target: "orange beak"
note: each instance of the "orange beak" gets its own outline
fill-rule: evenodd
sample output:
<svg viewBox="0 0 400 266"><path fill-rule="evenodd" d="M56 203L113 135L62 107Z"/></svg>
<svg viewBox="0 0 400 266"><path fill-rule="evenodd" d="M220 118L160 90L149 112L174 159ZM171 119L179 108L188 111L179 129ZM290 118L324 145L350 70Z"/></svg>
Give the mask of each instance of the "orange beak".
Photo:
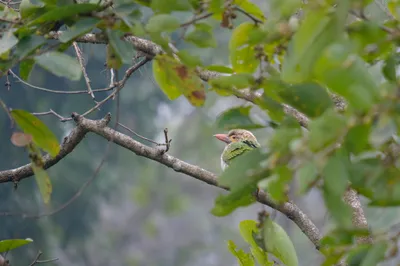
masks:
<svg viewBox="0 0 400 266"><path fill-rule="evenodd" d="M217 134L213 136L215 137L219 140L224 142L228 144L232 142L231 141L227 134Z"/></svg>

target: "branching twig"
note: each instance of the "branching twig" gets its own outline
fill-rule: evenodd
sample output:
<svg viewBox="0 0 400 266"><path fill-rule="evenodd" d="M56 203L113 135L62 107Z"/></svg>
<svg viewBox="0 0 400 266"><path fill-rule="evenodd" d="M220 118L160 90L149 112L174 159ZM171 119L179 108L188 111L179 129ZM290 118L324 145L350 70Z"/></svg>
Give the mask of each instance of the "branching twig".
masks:
<svg viewBox="0 0 400 266"><path fill-rule="evenodd" d="M165 141L165 145L166 147L164 153L168 152L169 150L172 139L169 139L168 134L168 128L165 128L164 131Z"/></svg>
<svg viewBox="0 0 400 266"><path fill-rule="evenodd" d="M33 115L38 116L54 115L55 116L58 118L59 118L60 122L65 122L70 120L70 118L67 118L60 115L56 112L54 110L50 109L50 111L44 112L40 112L32 113Z"/></svg>
<svg viewBox="0 0 400 266"><path fill-rule="evenodd" d="M49 157L48 155L44 156L44 168L47 169L63 158L75 148L88 132L92 132L112 142L133 152L137 155L156 161L172 169L177 172L187 175L214 186L216 186L224 189L228 189L218 184L216 175L206 170L194 165L189 164L166 153L160 153L160 149L152 148L134 140L128 136L105 126L103 120L91 120L77 114L73 114L77 126L72 131L68 137L66 137L59 154L54 158ZM279 205L275 202L265 193L261 191L257 194L257 200L261 203L269 206L281 212L298 225L298 226L306 235L310 239L317 249L319 249L319 243L321 236L318 229L310 219L292 202L288 202ZM32 176L33 172L30 164L17 168L0 172L0 183L23 179ZM13 213L0 213L0 215L21 215Z"/></svg>
<svg viewBox="0 0 400 266"><path fill-rule="evenodd" d="M186 22L181 24L180 27L186 27L191 25L198 21L205 19L213 15L213 13L207 13L205 14L204 14L200 16L194 18Z"/></svg>
<svg viewBox="0 0 400 266"><path fill-rule="evenodd" d="M23 84L35 89L46 92L58 94L86 94L89 92L86 90L73 91L69 91L53 90L49 89L33 85L27 82L22 79L11 70L8 71L13 75L13 77ZM109 88L97 89L92 90L92 92L101 92L108 91L114 89L111 87L107 87Z"/></svg>
<svg viewBox="0 0 400 266"><path fill-rule="evenodd" d="M235 8L234 6L234 10L235 10L243 14L249 18L254 21L254 23L258 24L262 24L263 22L263 21L255 17L244 10L236 6Z"/></svg>
<svg viewBox="0 0 400 266"><path fill-rule="evenodd" d="M91 82L88 76L86 71L84 59L81 51L77 43L75 42L73 42L73 44L78 60L82 70L83 74L87 87L87 93L91 96L93 100L95 100L95 96L92 90L91 86Z"/></svg>
<svg viewBox="0 0 400 266"><path fill-rule="evenodd" d="M166 144L164 143L159 143L143 136L137 133L128 127L120 123L118 123L118 125L127 130L131 133L140 138L151 143L155 144L157 146L166 146Z"/></svg>
<svg viewBox="0 0 400 266"><path fill-rule="evenodd" d="M34 260L31 264L28 265L31 266L38 264L42 264L51 262L56 261L59 259L57 258L50 259L44 260L39 260L39 259L43 253L40 251L39 251Z"/></svg>

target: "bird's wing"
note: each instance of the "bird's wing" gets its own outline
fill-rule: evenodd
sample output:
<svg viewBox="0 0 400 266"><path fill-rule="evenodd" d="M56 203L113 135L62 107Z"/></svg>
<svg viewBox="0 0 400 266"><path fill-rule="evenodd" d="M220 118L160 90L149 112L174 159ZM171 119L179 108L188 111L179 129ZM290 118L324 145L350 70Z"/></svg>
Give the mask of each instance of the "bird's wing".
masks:
<svg viewBox="0 0 400 266"><path fill-rule="evenodd" d="M250 151L254 149L250 147L244 143L240 142L234 142L236 143L232 143L227 146L226 147L222 155L222 160L227 164L229 164L231 160L232 160L238 156L248 151Z"/></svg>

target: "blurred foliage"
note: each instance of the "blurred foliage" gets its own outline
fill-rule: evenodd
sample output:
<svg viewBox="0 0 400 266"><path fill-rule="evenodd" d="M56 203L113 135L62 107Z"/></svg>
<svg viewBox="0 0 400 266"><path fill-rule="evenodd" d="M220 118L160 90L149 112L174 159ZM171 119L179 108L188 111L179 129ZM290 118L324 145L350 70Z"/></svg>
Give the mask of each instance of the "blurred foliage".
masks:
<svg viewBox="0 0 400 266"><path fill-rule="evenodd" d="M132 162L130 153L112 148L108 164L88 191L68 208L35 223L26 223L22 218L48 212L33 193L31 179L20 183L15 193L1 186L0 197L12 213L3 214L0 226L7 229L20 226L18 231L0 231L0 239L32 238L41 249L56 254L68 254L65 264L98 265L121 264L144 265L195 265L191 259L196 257L202 262L215 253L221 254L223 249L212 244L216 241L183 240L185 230L193 231L207 222L207 218L176 221L177 229L168 231L162 224L182 213L200 213L232 217L243 208L256 203L253 193L259 186L279 203L292 199L291 186L299 198L319 190L332 223L321 242L322 265L332 265L345 258L352 265L374 265L397 257L398 234L395 227L373 228L369 234L374 239L375 245L358 244L356 238L367 233L353 226L351 211L342 198L349 185L364 197L365 205L376 208L396 207L400 206L399 115L398 46L400 29L398 1L329 1L272 0L267 2L246 0L114 1L24 0L0 5L0 71L8 88L15 71L23 81L66 92L72 88L85 86L80 64L72 52L72 44L78 37L90 32L107 41L107 45L84 44L91 56L87 68L95 87L108 87L110 77L99 74L104 67L123 72L133 61L135 50L123 38L130 35L142 36L159 45L164 51L153 58L152 69L156 86L152 86L137 77L129 81L125 86L146 84L146 88L122 91L119 99L122 121L148 137L159 137L167 117L178 133L172 137L177 146L174 152L192 163L217 161L218 148L206 144L195 132L210 136L215 129L245 128L266 131L271 124L275 126L268 140L261 140L262 147L241 157L220 176L219 183L232 189L224 195L207 194L202 200L215 198L214 207L209 203L192 210L196 203L192 198L199 192L184 179L171 183L175 175L142 158ZM54 157L58 151L57 136L69 134L71 126L61 126L44 117L43 122L29 113L38 110L56 109L60 113L84 112L93 105L92 98L80 96L81 101L65 100L66 95L55 93L38 98L33 89L18 93L13 89L2 92L0 100L3 107L13 108L12 116L25 135L12 135L12 144L28 147L28 158L23 150L10 145L8 113L3 112L1 137L5 142L0 164L5 170L32 160L42 198L53 208L61 205L73 196L82 185L82 176L89 178L98 163L91 159L104 153L101 137L92 136L74 151L79 157L70 156L47 172L42 169L42 150ZM251 252L247 252L232 241L228 241L228 250L244 265L271 265L270 254L287 266L297 265L309 257L299 256L303 247L281 226L268 216L257 222L246 219L240 225L240 232ZM133 224L137 229L128 236L139 243L160 237L154 252L124 256L124 263L104 254L90 259L90 245L95 242L99 249L125 245L124 236ZM114 222L130 221L101 239L100 215L117 217ZM118 213L102 206L121 199L126 192L135 203L135 211L128 208ZM305 131L293 117L284 112L283 103L295 108L311 119ZM174 231L180 233L182 243L174 243L174 256L161 249L175 237ZM233 96L243 97L253 102L255 106L233 105ZM208 79L201 80L198 73L204 70L214 71ZM107 102L95 116L100 117L113 106ZM230 109L217 108L226 96ZM16 256L17 263L26 264L30 258ZM261 123L251 113L259 107L256 112L263 117ZM60 29L62 33L54 40L52 31ZM149 253L161 252L153 259L146 259ZM223 238L234 233L230 230L217 236ZM215 109L221 114L215 124ZM97 93L98 99L110 92ZM190 222L191 227L183 227L183 222ZM127 184L134 187L128 193Z"/></svg>

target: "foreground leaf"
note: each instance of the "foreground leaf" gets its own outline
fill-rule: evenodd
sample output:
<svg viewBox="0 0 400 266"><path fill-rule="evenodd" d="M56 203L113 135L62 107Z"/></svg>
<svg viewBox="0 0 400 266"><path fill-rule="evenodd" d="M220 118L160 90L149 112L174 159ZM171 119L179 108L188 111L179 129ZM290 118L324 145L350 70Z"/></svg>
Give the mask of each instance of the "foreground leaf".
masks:
<svg viewBox="0 0 400 266"><path fill-rule="evenodd" d="M278 258L282 262L287 266L298 266L298 260L297 255L295 249L291 240L287 234L282 227L270 219L268 216L264 221L263 234L264 239L264 243L266 250Z"/></svg>
<svg viewBox="0 0 400 266"><path fill-rule="evenodd" d="M194 70L182 64L175 59L167 55L157 55L153 61L153 74L156 81L162 90L171 100L176 98L183 94L193 106L202 106L205 101L205 90L204 85Z"/></svg>
<svg viewBox="0 0 400 266"><path fill-rule="evenodd" d="M6 252L33 242L33 240L29 238L25 239L13 239L1 240L0 243L0 253Z"/></svg>
<svg viewBox="0 0 400 266"><path fill-rule="evenodd" d="M251 108L253 107L249 106L246 106L248 107L238 107L232 108L226 111L219 115L219 116L216 123L217 127L227 130L238 128L249 129L253 129L262 128L263 126L259 124L253 122L251 118L249 117Z"/></svg>
<svg viewBox="0 0 400 266"><path fill-rule="evenodd" d="M254 266L255 264L253 257L252 258L251 254L246 253L242 250L237 248L235 244L232 240L229 240L227 244L228 245L228 249L237 259L240 266Z"/></svg>
<svg viewBox="0 0 400 266"><path fill-rule="evenodd" d="M53 157L54 157L59 153L60 149L59 143L55 135L50 130L43 122L33 115L23 110L17 110L12 110L11 114L15 121L18 125L26 134L30 134L32 136L34 143L47 152Z"/></svg>
<svg viewBox="0 0 400 266"><path fill-rule="evenodd" d="M39 56L35 56L35 60L38 65L57 76L61 77L65 77L71 80L76 81L81 79L82 73L79 63L76 59L69 56L65 54L57 52L48 52Z"/></svg>

